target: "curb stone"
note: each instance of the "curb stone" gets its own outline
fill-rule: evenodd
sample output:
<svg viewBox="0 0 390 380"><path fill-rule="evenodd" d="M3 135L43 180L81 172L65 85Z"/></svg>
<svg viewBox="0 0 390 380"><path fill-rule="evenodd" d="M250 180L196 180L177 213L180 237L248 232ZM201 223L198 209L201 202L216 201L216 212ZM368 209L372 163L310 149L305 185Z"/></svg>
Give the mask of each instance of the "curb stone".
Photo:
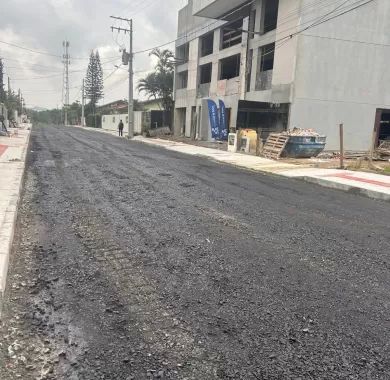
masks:
<svg viewBox="0 0 390 380"><path fill-rule="evenodd" d="M390 202L390 194L387 194L350 185L334 182L319 178L313 177L303 176L301 177L295 177L296 179L300 179L306 182L333 189L348 192L352 194L360 195L368 198Z"/></svg>
<svg viewBox="0 0 390 380"><path fill-rule="evenodd" d="M13 244L19 205L22 192L26 169L26 160L29 149L32 128L30 128L22 157L22 163L23 167L20 167L21 173L18 182L17 196L15 200L11 202L7 208L0 232L0 321L2 316L4 294L6 289L6 283L11 252Z"/></svg>

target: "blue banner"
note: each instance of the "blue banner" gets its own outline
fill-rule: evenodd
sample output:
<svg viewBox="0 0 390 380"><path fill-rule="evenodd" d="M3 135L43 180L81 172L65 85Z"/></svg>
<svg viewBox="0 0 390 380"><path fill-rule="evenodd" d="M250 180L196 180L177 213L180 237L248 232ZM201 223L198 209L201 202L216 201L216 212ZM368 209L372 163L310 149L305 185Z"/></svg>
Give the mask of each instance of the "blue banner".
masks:
<svg viewBox="0 0 390 380"><path fill-rule="evenodd" d="M226 108L225 104L223 100L219 100L219 119L220 117L219 124L219 139L222 140L227 140L228 138L228 130L227 121Z"/></svg>
<svg viewBox="0 0 390 380"><path fill-rule="evenodd" d="M209 114L211 130L211 134L213 139L218 139L219 137L220 132L219 121L218 109L216 104L213 100L209 99L207 100L208 104Z"/></svg>

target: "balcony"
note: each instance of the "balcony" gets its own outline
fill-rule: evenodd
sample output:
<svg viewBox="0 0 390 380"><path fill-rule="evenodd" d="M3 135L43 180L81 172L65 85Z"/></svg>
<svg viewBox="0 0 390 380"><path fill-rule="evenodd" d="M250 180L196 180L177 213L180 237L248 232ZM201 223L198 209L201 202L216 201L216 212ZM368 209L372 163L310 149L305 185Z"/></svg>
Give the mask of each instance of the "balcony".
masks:
<svg viewBox="0 0 390 380"><path fill-rule="evenodd" d="M248 0L228 0L230 1L222 0L193 0L193 15L196 16L218 19L223 18L223 16L232 11L238 7L247 3L248 3Z"/></svg>

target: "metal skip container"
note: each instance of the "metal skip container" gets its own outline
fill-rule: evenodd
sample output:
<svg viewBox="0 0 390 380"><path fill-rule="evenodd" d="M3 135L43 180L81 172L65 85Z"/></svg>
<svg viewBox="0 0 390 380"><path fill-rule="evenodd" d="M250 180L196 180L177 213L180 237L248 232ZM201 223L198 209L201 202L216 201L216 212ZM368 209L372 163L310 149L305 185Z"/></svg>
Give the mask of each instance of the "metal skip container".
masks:
<svg viewBox="0 0 390 380"><path fill-rule="evenodd" d="M282 154L283 157L300 158L309 158L318 156L325 148L326 142L326 136L317 136L303 135L297 136L291 135Z"/></svg>

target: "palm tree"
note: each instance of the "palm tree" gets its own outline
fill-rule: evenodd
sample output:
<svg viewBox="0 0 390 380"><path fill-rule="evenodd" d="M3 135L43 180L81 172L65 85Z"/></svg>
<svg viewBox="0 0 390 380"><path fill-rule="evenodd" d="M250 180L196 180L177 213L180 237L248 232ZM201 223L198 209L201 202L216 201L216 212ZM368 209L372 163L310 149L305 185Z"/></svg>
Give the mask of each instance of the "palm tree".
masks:
<svg viewBox="0 0 390 380"><path fill-rule="evenodd" d="M173 72L174 70L174 55L172 51L168 49L163 50L157 49L155 49L148 55L158 57L158 62L156 68L157 72Z"/></svg>
<svg viewBox="0 0 390 380"><path fill-rule="evenodd" d="M140 80L137 87L138 91L146 93L150 97L148 98L162 99L162 105L165 110L170 111L173 107L173 96L174 68L174 53L167 49L163 50L155 49L150 54L150 56L154 56L158 58L158 62L153 73L149 73L145 78Z"/></svg>
<svg viewBox="0 0 390 380"><path fill-rule="evenodd" d="M156 75L155 73L150 73L143 79L139 80L139 82L137 86L137 90L140 92L143 92L147 94L151 98L157 99L159 95L159 90Z"/></svg>

